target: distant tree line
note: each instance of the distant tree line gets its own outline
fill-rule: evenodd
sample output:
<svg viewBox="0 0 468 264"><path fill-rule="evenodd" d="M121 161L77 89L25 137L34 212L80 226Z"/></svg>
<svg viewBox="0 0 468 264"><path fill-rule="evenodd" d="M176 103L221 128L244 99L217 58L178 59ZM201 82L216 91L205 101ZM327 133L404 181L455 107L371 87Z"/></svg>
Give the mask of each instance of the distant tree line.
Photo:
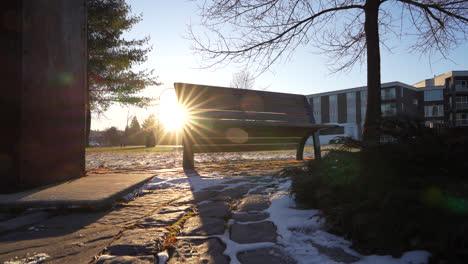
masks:
<svg viewBox="0 0 468 264"><path fill-rule="evenodd" d="M181 136L176 132L168 132L160 128L163 126L157 124L156 119L154 114L151 114L147 119L146 118L141 126L136 116L134 116L129 126L126 127L125 130L120 130L114 126L111 127L101 132L101 136L98 143L105 146L117 146L140 145L144 145L147 147L153 147L157 145L177 145L181 144Z"/></svg>

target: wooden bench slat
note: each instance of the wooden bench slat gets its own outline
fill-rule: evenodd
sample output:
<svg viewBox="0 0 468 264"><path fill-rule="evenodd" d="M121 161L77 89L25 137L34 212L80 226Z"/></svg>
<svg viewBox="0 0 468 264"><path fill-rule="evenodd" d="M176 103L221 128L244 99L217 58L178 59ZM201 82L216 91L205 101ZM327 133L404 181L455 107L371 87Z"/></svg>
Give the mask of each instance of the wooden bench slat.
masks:
<svg viewBox="0 0 468 264"><path fill-rule="evenodd" d="M298 143L303 137L197 137L194 143L198 145L224 144L269 144L290 143Z"/></svg>
<svg viewBox="0 0 468 264"><path fill-rule="evenodd" d="M217 124L221 127L237 127L241 128L248 127L273 127L277 128L284 127L293 127L299 129L304 129L308 130L312 132L318 130L329 128L334 126L325 125L308 123L294 122L287 122L279 121L275 122L271 121L237 120L223 120L197 119L193 119L187 124L190 126L196 125L201 126L211 127L215 124Z"/></svg>
<svg viewBox="0 0 468 264"><path fill-rule="evenodd" d="M247 119L254 120L268 120L285 121L306 122L310 123L310 116L306 114L296 114L298 115L279 113L268 113L250 112L234 111L212 110L200 110L194 113L188 118L199 119L234 119L243 120Z"/></svg>
<svg viewBox="0 0 468 264"><path fill-rule="evenodd" d="M196 139L202 137L226 137L227 134L240 134L249 136L260 137L303 137L311 133L310 128L299 128L291 129L291 127L278 127L274 129L270 127L260 127L254 126L241 128L235 124L221 124L214 122L211 125L209 124L192 123L192 125L187 125L186 129L189 133L191 138ZM204 121L203 119L198 121ZM212 121L210 120L204 120L207 121Z"/></svg>
<svg viewBox="0 0 468 264"><path fill-rule="evenodd" d="M200 153L221 152L233 152L256 151L280 150L288 150L297 148L298 144L291 143L289 144L235 144L213 145L194 145L192 150L196 153Z"/></svg>
<svg viewBox="0 0 468 264"><path fill-rule="evenodd" d="M216 101L211 101L199 106L188 108L189 112L193 111L197 112L200 111L213 110L238 111L261 112L277 113L294 114L308 114L308 109L304 106L297 106L279 105L281 104L275 105L267 105L259 103L254 103L240 104L239 102L235 102L230 104L223 104L219 105Z"/></svg>
<svg viewBox="0 0 468 264"><path fill-rule="evenodd" d="M303 107L305 106L303 98L291 99L285 99L273 97L268 97L244 95L222 94L215 94L201 93L198 97L188 100L184 101L184 105L188 107L205 108L218 107L222 105L246 105L250 104L265 105L280 105L292 107Z"/></svg>
<svg viewBox="0 0 468 264"><path fill-rule="evenodd" d="M191 91L196 90L201 91L197 93L220 94L232 94L237 96L242 95L251 95L253 96L258 95L277 98L291 99L300 100L304 95L284 93L277 92L263 91L242 89L223 87L204 85L193 84L183 83L174 83L174 87L176 91L178 98L182 98L193 97L194 95Z"/></svg>

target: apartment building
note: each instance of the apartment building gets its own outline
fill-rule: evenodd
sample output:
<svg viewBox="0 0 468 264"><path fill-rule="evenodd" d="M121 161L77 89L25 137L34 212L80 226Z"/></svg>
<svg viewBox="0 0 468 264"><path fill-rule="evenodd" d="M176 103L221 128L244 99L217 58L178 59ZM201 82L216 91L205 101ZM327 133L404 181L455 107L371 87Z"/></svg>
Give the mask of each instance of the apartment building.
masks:
<svg viewBox="0 0 468 264"><path fill-rule="evenodd" d="M410 85L399 82L382 83L381 96L381 109L383 117L392 117L403 116L424 123L427 127L442 126L468 126L468 71L453 71ZM315 94L307 95L309 99L313 112L316 123L336 123L340 124L349 123L353 123L357 125L359 131L358 135L362 135L362 129L365 118L367 98L367 86L359 87Z"/></svg>
<svg viewBox="0 0 468 264"><path fill-rule="evenodd" d="M427 126L432 126L436 124L452 127L468 126L468 71L452 71L417 83L412 86L419 88L424 94L424 118Z"/></svg>

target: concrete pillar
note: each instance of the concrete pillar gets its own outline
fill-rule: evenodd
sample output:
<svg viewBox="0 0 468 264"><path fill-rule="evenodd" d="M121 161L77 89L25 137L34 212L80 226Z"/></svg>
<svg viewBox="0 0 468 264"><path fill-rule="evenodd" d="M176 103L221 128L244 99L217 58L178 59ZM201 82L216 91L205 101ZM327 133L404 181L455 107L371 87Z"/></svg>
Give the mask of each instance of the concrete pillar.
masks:
<svg viewBox="0 0 468 264"><path fill-rule="evenodd" d="M85 130L86 74L87 53L86 44L86 0L63 1L59 0L10 0L2 2L0 26L0 59L1 100L0 139L0 193L13 192L72 179L83 176L85 167Z"/></svg>

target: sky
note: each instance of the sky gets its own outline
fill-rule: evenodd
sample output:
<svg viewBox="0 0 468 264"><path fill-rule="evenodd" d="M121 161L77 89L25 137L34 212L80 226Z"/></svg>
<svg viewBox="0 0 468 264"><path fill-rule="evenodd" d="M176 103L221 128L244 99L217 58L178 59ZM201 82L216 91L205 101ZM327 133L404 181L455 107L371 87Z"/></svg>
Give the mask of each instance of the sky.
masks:
<svg viewBox="0 0 468 264"><path fill-rule="evenodd" d="M216 68L202 69L201 56L194 54L191 48L193 44L187 37L188 24L197 25L199 21L199 11L197 7L197 1L175 0L126 0L132 9L132 13L142 15L142 21L133 27L130 32L125 33L124 38L142 38L150 35L150 43L154 49L148 54L148 60L138 67L153 69L162 85L145 89L145 94L154 98L161 97L163 100L174 97L172 88L174 82L181 82L220 86L229 86L233 74L243 69L238 65L229 65L224 68ZM327 64L329 60L325 54L319 54L309 47L298 47L288 60L283 60L258 77L255 81L256 87L264 88L268 91L302 94L306 95L316 93L362 86L366 86L366 65L356 65L351 70L332 74ZM399 81L408 84L412 84L428 78L454 70L468 70L468 42L449 53L448 59L438 56L428 56L417 53L413 54L407 50L408 41L404 39L388 39L389 46L393 47L392 51L381 48L381 78L383 82ZM127 121L127 117L135 115L141 123L152 113L157 115L158 107L154 106L144 109L115 105L101 116L93 116L91 128L95 130L102 130L114 126L120 129L124 129Z"/></svg>

